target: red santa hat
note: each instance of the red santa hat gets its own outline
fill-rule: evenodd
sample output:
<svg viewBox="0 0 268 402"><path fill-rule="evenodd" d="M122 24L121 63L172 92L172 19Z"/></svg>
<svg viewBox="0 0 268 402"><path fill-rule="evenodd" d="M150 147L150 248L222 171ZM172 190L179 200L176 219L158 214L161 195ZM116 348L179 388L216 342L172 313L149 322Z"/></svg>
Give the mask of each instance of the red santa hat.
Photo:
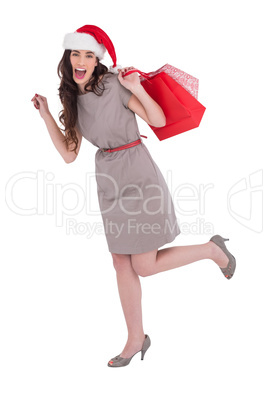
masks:
<svg viewBox="0 0 268 402"><path fill-rule="evenodd" d="M116 64L116 55L113 43L108 36L103 30L96 26L92 25L85 25L74 32L66 34L64 38L63 45L64 49L77 50L88 50L92 51L99 60L102 60L105 54L106 49L113 61L113 65L108 70L114 73L118 73L118 68L123 68Z"/></svg>

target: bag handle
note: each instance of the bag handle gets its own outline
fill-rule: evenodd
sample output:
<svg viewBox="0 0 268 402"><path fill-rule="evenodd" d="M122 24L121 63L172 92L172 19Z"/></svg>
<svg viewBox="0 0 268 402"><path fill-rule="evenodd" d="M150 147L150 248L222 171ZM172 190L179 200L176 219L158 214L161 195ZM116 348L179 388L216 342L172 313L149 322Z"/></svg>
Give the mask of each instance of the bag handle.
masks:
<svg viewBox="0 0 268 402"><path fill-rule="evenodd" d="M151 78L150 74L145 73L137 69L132 69L134 70L131 70L121 75L124 77L136 72L140 74L141 76L147 80L149 80L149 78Z"/></svg>

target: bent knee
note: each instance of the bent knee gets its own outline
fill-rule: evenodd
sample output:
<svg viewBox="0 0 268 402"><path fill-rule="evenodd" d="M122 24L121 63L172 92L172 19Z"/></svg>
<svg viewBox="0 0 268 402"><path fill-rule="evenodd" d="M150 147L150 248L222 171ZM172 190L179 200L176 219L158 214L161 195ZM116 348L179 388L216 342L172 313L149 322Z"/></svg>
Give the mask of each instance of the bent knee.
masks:
<svg viewBox="0 0 268 402"><path fill-rule="evenodd" d="M142 277L147 277L153 275L155 273L153 268L147 266L145 267L139 267L133 268L137 275L141 276Z"/></svg>
<svg viewBox="0 0 268 402"><path fill-rule="evenodd" d="M111 253L112 255L113 261L113 265L116 271L119 272L124 271L127 269L132 268L131 264L131 260L130 255L125 254L121 254Z"/></svg>
<svg viewBox="0 0 268 402"><path fill-rule="evenodd" d="M155 264L152 263L152 262L144 260L137 258L132 258L132 266L134 270L137 274L138 275L142 277L146 277L154 274L155 272Z"/></svg>

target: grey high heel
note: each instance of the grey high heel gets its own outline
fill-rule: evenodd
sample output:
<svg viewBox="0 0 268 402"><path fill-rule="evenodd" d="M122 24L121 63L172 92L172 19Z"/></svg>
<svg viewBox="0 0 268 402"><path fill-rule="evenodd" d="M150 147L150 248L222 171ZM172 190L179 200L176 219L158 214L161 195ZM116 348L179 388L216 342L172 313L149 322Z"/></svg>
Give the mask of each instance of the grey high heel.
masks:
<svg viewBox="0 0 268 402"><path fill-rule="evenodd" d="M119 355L118 355L111 359L108 363L108 367L122 367L128 365L133 357L134 356L138 353L141 352L141 360L145 359L144 358L144 356L149 347L150 347L151 343L150 337L147 335L145 335L145 339L141 350L137 352L132 356L129 358L124 358Z"/></svg>
<svg viewBox="0 0 268 402"><path fill-rule="evenodd" d="M229 259L229 261L226 267L224 268L220 268L222 272L227 279L231 279L235 271L236 265L236 260L234 256L228 251L225 245L225 241L227 241L230 239L226 239L219 235L215 235L209 240L211 241L215 243L215 244L219 246Z"/></svg>

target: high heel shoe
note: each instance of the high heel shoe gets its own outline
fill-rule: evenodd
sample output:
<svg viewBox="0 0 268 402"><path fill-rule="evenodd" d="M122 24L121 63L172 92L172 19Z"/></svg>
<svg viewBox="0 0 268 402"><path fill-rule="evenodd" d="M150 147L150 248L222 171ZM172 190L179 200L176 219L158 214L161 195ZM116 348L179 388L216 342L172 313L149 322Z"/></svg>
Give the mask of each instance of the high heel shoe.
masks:
<svg viewBox="0 0 268 402"><path fill-rule="evenodd" d="M108 367L122 367L128 365L133 357L134 356L138 353L141 352L141 360L145 359L144 358L144 356L149 347L150 347L151 343L150 337L147 335L145 335L145 339L141 350L137 352L132 356L129 358L124 358L119 355L118 355L111 359L108 363Z"/></svg>
<svg viewBox="0 0 268 402"><path fill-rule="evenodd" d="M210 241L214 242L215 244L219 246L229 259L229 261L226 267L224 268L220 268L222 272L227 279L231 279L235 271L236 265L236 260L234 256L228 251L225 245L225 241L227 241L230 239L226 239L219 235L213 235L215 236L211 237Z"/></svg>

